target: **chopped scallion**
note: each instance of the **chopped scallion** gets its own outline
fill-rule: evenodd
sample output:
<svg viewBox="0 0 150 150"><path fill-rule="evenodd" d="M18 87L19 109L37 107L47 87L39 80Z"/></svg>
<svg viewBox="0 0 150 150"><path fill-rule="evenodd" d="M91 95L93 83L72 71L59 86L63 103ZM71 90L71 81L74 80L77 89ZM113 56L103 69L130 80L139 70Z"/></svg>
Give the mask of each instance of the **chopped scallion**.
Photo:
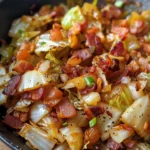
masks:
<svg viewBox="0 0 150 150"><path fill-rule="evenodd" d="M44 42L40 42L40 45L45 45L47 43L43 41Z"/></svg>
<svg viewBox="0 0 150 150"><path fill-rule="evenodd" d="M18 32L21 36L24 32L23 30L19 29Z"/></svg>
<svg viewBox="0 0 150 150"><path fill-rule="evenodd" d="M64 122L63 125L63 126L67 126L68 124L68 122Z"/></svg>
<svg viewBox="0 0 150 150"><path fill-rule="evenodd" d="M87 86L92 87L95 83L94 78L91 76L86 77L84 78L86 82Z"/></svg>
<svg viewBox="0 0 150 150"><path fill-rule="evenodd" d="M89 121L89 126L92 127L95 125L96 125L97 121L96 117L93 118L93 119Z"/></svg>
<svg viewBox="0 0 150 150"><path fill-rule="evenodd" d="M122 0L118 0L115 2L115 6L119 8L120 8L124 5L124 1Z"/></svg>

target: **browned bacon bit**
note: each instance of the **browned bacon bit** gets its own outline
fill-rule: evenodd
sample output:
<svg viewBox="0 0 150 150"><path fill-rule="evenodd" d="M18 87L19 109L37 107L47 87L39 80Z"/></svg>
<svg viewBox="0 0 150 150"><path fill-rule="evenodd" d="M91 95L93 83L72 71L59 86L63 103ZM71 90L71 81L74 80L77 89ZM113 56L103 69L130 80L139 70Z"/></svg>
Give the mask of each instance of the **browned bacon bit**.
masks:
<svg viewBox="0 0 150 150"><path fill-rule="evenodd" d="M111 117L112 118L113 117L111 112L110 111L106 111L107 115Z"/></svg>
<svg viewBox="0 0 150 150"><path fill-rule="evenodd" d="M56 17L62 17L65 13L65 11L63 7L59 6L55 7L54 7L51 13L50 12L51 17L55 18Z"/></svg>
<svg viewBox="0 0 150 150"><path fill-rule="evenodd" d="M72 78L80 76L80 73L76 67L73 67L67 64L67 65L61 67L63 73L67 74L69 78L69 79L73 79Z"/></svg>
<svg viewBox="0 0 150 150"><path fill-rule="evenodd" d="M88 129L85 131L85 136L84 134L85 138L85 142L89 142L89 144L93 144L97 142L99 140L100 136L100 132L98 127L97 126L93 126L95 127L92 127Z"/></svg>
<svg viewBox="0 0 150 150"><path fill-rule="evenodd" d="M127 148L133 148L137 142L136 140L127 139L123 142L124 144Z"/></svg>
<svg viewBox="0 0 150 150"><path fill-rule="evenodd" d="M144 51L150 53L150 44L144 43L143 42L143 47Z"/></svg>
<svg viewBox="0 0 150 150"><path fill-rule="evenodd" d="M44 103L46 106L51 108L52 107L56 105L62 100L63 94L57 87L53 87L50 85L48 85L47 87L46 85L43 96Z"/></svg>
<svg viewBox="0 0 150 150"><path fill-rule="evenodd" d="M51 12L50 6L48 5L44 5L44 7L43 5L39 11L39 15L43 16L46 15L50 14Z"/></svg>
<svg viewBox="0 0 150 150"><path fill-rule="evenodd" d="M115 6L110 6L108 10L104 10L102 13L103 17L109 19L115 19L120 17L122 13L120 9Z"/></svg>
<svg viewBox="0 0 150 150"><path fill-rule="evenodd" d="M99 37L94 33L89 33L91 34L86 34L86 36L87 42L91 51L91 53L93 53L97 55L98 55L102 54L103 50L103 49L100 37Z"/></svg>
<svg viewBox="0 0 150 150"><path fill-rule="evenodd" d="M58 118L70 118L76 116L77 113L75 108L69 101L66 97L62 99L56 107L56 111Z"/></svg>
<svg viewBox="0 0 150 150"><path fill-rule="evenodd" d="M28 120L29 114L28 112L21 112L19 117L21 122L26 122Z"/></svg>
<svg viewBox="0 0 150 150"><path fill-rule="evenodd" d="M93 66L88 68L89 73L94 73L96 70L96 66Z"/></svg>
<svg viewBox="0 0 150 150"><path fill-rule="evenodd" d="M5 120L4 118L3 123L14 129L21 129L23 126L23 124L18 117L13 116L9 115L6 115Z"/></svg>
<svg viewBox="0 0 150 150"><path fill-rule="evenodd" d="M96 90L97 86L95 83L92 87L87 87L79 92L82 94L83 95Z"/></svg>
<svg viewBox="0 0 150 150"><path fill-rule="evenodd" d="M34 66L30 63L24 60L21 60L17 62L14 67L13 70L19 73L23 73L29 70L33 70L34 68Z"/></svg>
<svg viewBox="0 0 150 150"><path fill-rule="evenodd" d="M31 99L35 101L40 100L41 100L44 92L44 88L43 87L30 91Z"/></svg>
<svg viewBox="0 0 150 150"><path fill-rule="evenodd" d="M16 94L17 90L17 87L21 79L21 75L15 75L17 76L13 76L10 81L9 81L7 86L6 87L3 92L5 95L11 95L11 96L15 94Z"/></svg>
<svg viewBox="0 0 150 150"><path fill-rule="evenodd" d="M121 144L117 143L111 139L110 138L107 142L106 147L107 145L107 149L108 148L111 150L123 150L124 148L125 147Z"/></svg>
<svg viewBox="0 0 150 150"><path fill-rule="evenodd" d="M110 52L112 55L117 56L125 56L126 52L125 48L124 47L123 42L119 42L119 44L118 42Z"/></svg>
<svg viewBox="0 0 150 150"><path fill-rule="evenodd" d="M91 111L94 115L96 117L104 113L105 111L103 107L93 106L91 107L89 107Z"/></svg>

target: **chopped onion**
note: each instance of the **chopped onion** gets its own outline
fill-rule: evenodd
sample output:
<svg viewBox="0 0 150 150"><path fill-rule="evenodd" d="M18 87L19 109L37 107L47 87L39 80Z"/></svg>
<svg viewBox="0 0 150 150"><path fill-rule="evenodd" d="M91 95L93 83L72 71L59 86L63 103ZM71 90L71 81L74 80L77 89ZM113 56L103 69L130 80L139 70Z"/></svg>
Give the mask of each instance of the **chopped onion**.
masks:
<svg viewBox="0 0 150 150"><path fill-rule="evenodd" d="M81 127L80 129L77 125L73 124L69 124L69 125L65 127L60 129L60 131L66 140L69 145L70 149L73 150L81 150L83 143L83 133L81 129Z"/></svg>
<svg viewBox="0 0 150 150"><path fill-rule="evenodd" d="M0 78L0 86L5 86L3 85L7 84L10 79L10 76L7 74L1 77Z"/></svg>
<svg viewBox="0 0 150 150"><path fill-rule="evenodd" d="M45 115L49 113L50 110L41 102L36 102L36 104L35 102L31 108L30 115L30 117L31 121L35 123L39 122Z"/></svg>
<svg viewBox="0 0 150 150"><path fill-rule="evenodd" d="M8 95L3 94L3 92L4 88L2 87L0 87L0 105L4 104L5 102L6 104L7 96Z"/></svg>
<svg viewBox="0 0 150 150"><path fill-rule="evenodd" d="M128 148L127 150L150 150L150 145L147 143L138 143L140 142L136 143L134 147L131 149Z"/></svg>
<svg viewBox="0 0 150 150"><path fill-rule="evenodd" d="M136 86L136 82L131 82L133 83L129 83L128 86L131 92L132 98L134 100L136 100L141 97L144 96L144 93L142 88L140 88L137 92Z"/></svg>
<svg viewBox="0 0 150 150"><path fill-rule="evenodd" d="M38 71L42 73L47 73L47 72L50 67L50 61L48 60L44 60L46 61L41 62L39 66Z"/></svg>
<svg viewBox="0 0 150 150"><path fill-rule="evenodd" d="M48 84L48 80L49 80L46 75L42 74L41 72L34 70L30 71L29 71L24 74L23 75L20 82L18 89L19 92L22 92L32 90Z"/></svg>
<svg viewBox="0 0 150 150"><path fill-rule="evenodd" d="M62 82L64 82L64 83L68 81L68 75L66 74L61 74L60 77Z"/></svg>
<svg viewBox="0 0 150 150"><path fill-rule="evenodd" d="M126 139L133 135L134 131L135 130L127 130L119 126L115 126L117 127L114 127L111 129L109 131L111 137L115 142L120 143L124 141Z"/></svg>
<svg viewBox="0 0 150 150"><path fill-rule="evenodd" d="M26 139L34 148L34 149L43 150L52 150L54 146L56 143L56 141L52 139L49 138L47 133L39 128L31 126L32 125L26 124L25 124L19 133L19 135Z"/></svg>
<svg viewBox="0 0 150 150"><path fill-rule="evenodd" d="M6 69L2 66L0 64L0 77L6 75Z"/></svg>
<svg viewBox="0 0 150 150"><path fill-rule="evenodd" d="M88 125L88 120L86 116L83 111L77 111L77 115L74 117L67 120L68 123L74 123L79 127L84 127Z"/></svg>
<svg viewBox="0 0 150 150"><path fill-rule="evenodd" d="M102 136L101 137L102 140L105 140L109 138L108 130L114 126L118 123L122 112L118 109L109 105L110 104L106 104L101 102L99 105L100 107L104 108L105 112L98 117L97 118L97 125L99 126L100 132Z"/></svg>
<svg viewBox="0 0 150 150"><path fill-rule="evenodd" d="M82 95L82 100L87 104L89 105L96 106L99 101L100 103L101 97L100 99L100 94L96 92L91 92L87 94L83 96Z"/></svg>
<svg viewBox="0 0 150 150"><path fill-rule="evenodd" d="M22 99L18 101L15 106L14 109L18 111L22 111L22 109L27 107L32 104L32 101L26 99Z"/></svg>
<svg viewBox="0 0 150 150"><path fill-rule="evenodd" d="M131 78L128 76L124 76L126 77L122 77L121 82L121 83L126 84L130 83L131 82Z"/></svg>
<svg viewBox="0 0 150 150"><path fill-rule="evenodd" d="M60 143L63 143L65 141L64 137L60 134L59 129L62 123L62 120L60 119L54 118L47 115L48 116L46 116L41 120L38 122L38 126L39 125L43 127L47 130L48 134L51 138L57 139Z"/></svg>
<svg viewBox="0 0 150 150"><path fill-rule="evenodd" d="M123 114L121 120L126 124L134 129L137 133L137 134L143 138L148 139L150 139L150 137L149 133L144 130L144 126L145 122L150 122L149 111L150 113L150 99L148 95L146 95L136 100Z"/></svg>

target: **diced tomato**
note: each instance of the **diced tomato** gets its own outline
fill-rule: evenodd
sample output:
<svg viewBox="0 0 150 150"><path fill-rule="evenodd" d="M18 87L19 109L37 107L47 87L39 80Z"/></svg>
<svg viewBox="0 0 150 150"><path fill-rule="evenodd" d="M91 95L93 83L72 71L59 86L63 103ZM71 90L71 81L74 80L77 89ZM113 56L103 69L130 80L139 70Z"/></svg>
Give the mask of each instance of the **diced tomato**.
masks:
<svg viewBox="0 0 150 150"><path fill-rule="evenodd" d="M5 120L4 118L3 123L14 129L21 129L23 126L23 124L18 117L13 116L9 115L6 115Z"/></svg>
<svg viewBox="0 0 150 150"><path fill-rule="evenodd" d="M18 52L17 53L17 57L16 55L17 60L27 60L28 56L29 57L31 49L33 49L33 44L25 42L25 43L22 44Z"/></svg>
<svg viewBox="0 0 150 150"><path fill-rule="evenodd" d="M54 87L50 85L49 85L45 87L43 96L44 104L45 104L49 107L51 108L52 107L56 105L62 100L63 94L57 87Z"/></svg>
<svg viewBox="0 0 150 150"><path fill-rule="evenodd" d="M39 15L43 16L51 13L51 10L49 5L44 5L44 7L43 5L39 11Z"/></svg>
<svg viewBox="0 0 150 150"><path fill-rule="evenodd" d="M14 67L13 70L19 73L23 73L29 70L33 70L34 68L34 66L30 63L24 60L21 60L17 62Z"/></svg>
<svg viewBox="0 0 150 150"><path fill-rule="evenodd" d="M3 93L7 95L12 95L16 94L17 90L17 87L21 79L21 75L15 75L17 76L13 76L11 79L8 83L8 84L4 90Z"/></svg>
<svg viewBox="0 0 150 150"><path fill-rule="evenodd" d="M51 29L50 32L50 39L54 41L61 41L63 38L63 36L60 29L58 28L53 28L55 29Z"/></svg>
<svg viewBox="0 0 150 150"><path fill-rule="evenodd" d="M56 111L58 118L70 118L76 116L77 113L75 107L71 104L67 98L63 98L56 107Z"/></svg>
<svg viewBox="0 0 150 150"><path fill-rule="evenodd" d="M89 142L89 144L93 144L97 142L98 141L100 137L100 133L99 129L95 124L95 126L90 128L85 131L85 136L84 134L85 142Z"/></svg>

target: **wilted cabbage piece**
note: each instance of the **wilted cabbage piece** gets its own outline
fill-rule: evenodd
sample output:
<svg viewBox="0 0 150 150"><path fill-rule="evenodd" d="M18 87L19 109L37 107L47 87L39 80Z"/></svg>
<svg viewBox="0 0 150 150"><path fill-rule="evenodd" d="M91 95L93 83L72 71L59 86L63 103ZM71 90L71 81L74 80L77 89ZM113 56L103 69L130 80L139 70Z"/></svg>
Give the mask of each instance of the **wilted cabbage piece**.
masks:
<svg viewBox="0 0 150 150"><path fill-rule="evenodd" d="M150 114L149 116L150 110L150 100L148 95L146 95L136 100L122 115L122 116L121 120L126 124L133 128L137 133L139 136L147 140L149 140L150 138L150 134L145 130L144 129L144 125L145 123L150 121Z"/></svg>
<svg viewBox="0 0 150 150"><path fill-rule="evenodd" d="M28 71L22 75L22 77L20 83L18 87L18 92L22 92L35 89L48 84L50 80L48 78L46 75L41 73L41 72L34 70L30 71Z"/></svg>
<svg viewBox="0 0 150 150"><path fill-rule="evenodd" d="M57 142L53 139L50 139L47 133L43 130L37 127L34 127L28 124L25 124L19 133L19 135L23 137L32 145L34 149L43 150L52 150L54 146L56 143Z"/></svg>
<svg viewBox="0 0 150 150"><path fill-rule="evenodd" d="M133 129L128 127L124 128L123 126L119 125L118 126L112 127L109 131L111 137L115 142L120 143L124 141L126 139L133 135L134 131Z"/></svg>
<svg viewBox="0 0 150 150"><path fill-rule="evenodd" d="M76 7L71 8L66 14L62 20L62 22L61 23L63 28L67 30L72 27L73 23L81 23L85 21L85 19L81 11L81 8L78 6L74 6Z"/></svg>
<svg viewBox="0 0 150 150"><path fill-rule="evenodd" d="M100 131L101 135L102 133L101 139L104 140L108 139L109 137L109 135L108 130L112 127L116 125L119 121L119 119L121 115L122 112L118 109L114 107L104 103L100 103L99 106L103 108L104 108L105 112L98 117L97 118L97 123L99 127Z"/></svg>
<svg viewBox="0 0 150 150"><path fill-rule="evenodd" d="M122 84L119 86L118 94L117 92L116 94L109 102L110 105L115 107L119 109L124 112L133 102L131 93L129 89L126 85Z"/></svg>
<svg viewBox="0 0 150 150"><path fill-rule="evenodd" d="M79 127L75 124L69 124L68 126L61 128L60 129L61 134L63 135L69 145L69 146L71 150L81 150L83 143L83 133L80 127Z"/></svg>
<svg viewBox="0 0 150 150"><path fill-rule="evenodd" d="M36 44L35 54L36 53L38 55L43 52L56 51L57 51L61 50L69 45L68 41L67 40L59 41L56 42L51 40L50 38L50 34L48 33L47 33L40 35L40 36Z"/></svg>

